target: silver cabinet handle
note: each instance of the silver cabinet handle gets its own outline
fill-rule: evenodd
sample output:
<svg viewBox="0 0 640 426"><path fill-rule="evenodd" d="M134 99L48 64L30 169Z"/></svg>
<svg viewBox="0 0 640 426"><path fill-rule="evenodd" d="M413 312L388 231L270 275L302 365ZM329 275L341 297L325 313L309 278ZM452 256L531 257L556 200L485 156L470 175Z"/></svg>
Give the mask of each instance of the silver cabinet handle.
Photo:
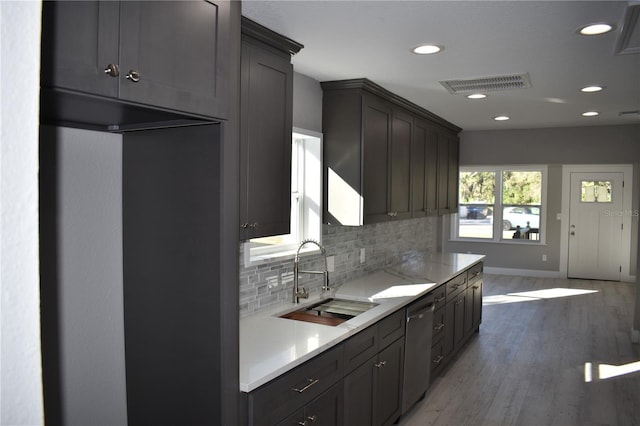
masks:
<svg viewBox="0 0 640 426"><path fill-rule="evenodd" d="M311 379L307 379L308 383L307 385L301 388L293 388L292 390L298 393L302 393L309 389L311 387L319 382L319 379L313 379L309 378Z"/></svg>
<svg viewBox="0 0 640 426"><path fill-rule="evenodd" d="M308 416L307 419L312 422L316 422L317 420L317 416L315 415L310 415L312 416Z"/></svg>
<svg viewBox="0 0 640 426"><path fill-rule="evenodd" d="M374 364L374 367L379 368L381 368L385 366L386 365L386 361L381 361L378 363Z"/></svg>
<svg viewBox="0 0 640 426"><path fill-rule="evenodd" d="M438 364L442 361L444 357L441 355L440 355L434 360L432 361L437 364Z"/></svg>
<svg viewBox="0 0 640 426"><path fill-rule="evenodd" d="M443 323L441 323L434 327L435 332L436 331L439 331L446 326L445 325L444 323Z"/></svg>
<svg viewBox="0 0 640 426"><path fill-rule="evenodd" d="M104 72L104 73L112 77L116 77L119 76L119 68L117 64L109 64L105 67Z"/></svg>
<svg viewBox="0 0 640 426"><path fill-rule="evenodd" d="M135 83L139 82L140 80L140 74L138 71L134 70L130 70L128 74L126 75L126 79L127 79Z"/></svg>

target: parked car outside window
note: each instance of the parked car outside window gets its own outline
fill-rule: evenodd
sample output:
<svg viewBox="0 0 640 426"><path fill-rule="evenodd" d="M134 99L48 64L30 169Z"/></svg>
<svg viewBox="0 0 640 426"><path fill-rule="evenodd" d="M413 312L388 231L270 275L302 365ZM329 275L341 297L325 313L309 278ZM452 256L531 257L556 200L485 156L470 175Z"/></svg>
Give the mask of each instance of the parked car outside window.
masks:
<svg viewBox="0 0 640 426"><path fill-rule="evenodd" d="M527 227L531 228L538 229L540 224L540 207L522 206L514 206L510 207L504 208L503 213L503 230L510 230L514 229L518 226L523 229Z"/></svg>

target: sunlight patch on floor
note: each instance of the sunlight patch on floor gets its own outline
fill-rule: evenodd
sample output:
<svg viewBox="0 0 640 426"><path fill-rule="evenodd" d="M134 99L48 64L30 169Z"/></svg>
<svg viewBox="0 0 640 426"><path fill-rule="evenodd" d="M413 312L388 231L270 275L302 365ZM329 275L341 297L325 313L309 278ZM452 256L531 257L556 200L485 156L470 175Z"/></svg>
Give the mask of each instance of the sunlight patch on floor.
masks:
<svg viewBox="0 0 640 426"><path fill-rule="evenodd" d="M585 382L589 382L608 379L627 375L640 372L640 361L619 365L599 364L597 368L597 376L593 377L596 370L590 362L585 363Z"/></svg>
<svg viewBox="0 0 640 426"><path fill-rule="evenodd" d="M493 305L523 302L546 299L574 296L588 294L597 292L597 290L576 289L564 288L551 288L553 289L548 289L523 292L519 292L483 297L483 306Z"/></svg>

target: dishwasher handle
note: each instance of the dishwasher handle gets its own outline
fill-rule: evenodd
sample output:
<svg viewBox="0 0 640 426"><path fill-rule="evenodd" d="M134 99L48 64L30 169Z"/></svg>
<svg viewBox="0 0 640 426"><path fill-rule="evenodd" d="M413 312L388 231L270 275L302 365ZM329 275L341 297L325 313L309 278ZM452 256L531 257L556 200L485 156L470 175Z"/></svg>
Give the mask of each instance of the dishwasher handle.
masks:
<svg viewBox="0 0 640 426"><path fill-rule="evenodd" d="M413 312L408 312L407 319L406 318L407 323L415 319L421 319L425 317L425 315L435 310L435 305L436 304L432 303L425 307Z"/></svg>

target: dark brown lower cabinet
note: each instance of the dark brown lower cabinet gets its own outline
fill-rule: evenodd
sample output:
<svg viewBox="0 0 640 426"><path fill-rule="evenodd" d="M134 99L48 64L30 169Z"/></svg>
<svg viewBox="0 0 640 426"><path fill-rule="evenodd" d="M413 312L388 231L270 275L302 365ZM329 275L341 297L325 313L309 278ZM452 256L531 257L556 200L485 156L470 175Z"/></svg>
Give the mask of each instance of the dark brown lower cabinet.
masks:
<svg viewBox="0 0 640 426"><path fill-rule="evenodd" d="M345 398L344 411L344 424L368 426L373 425L389 425L394 423L399 417L401 413L401 398L404 352L404 339L400 338L349 374L344 379Z"/></svg>
<svg viewBox="0 0 640 426"><path fill-rule="evenodd" d="M340 382L331 388L278 424L278 426L312 426L340 426L344 424L342 415L344 398L344 392L343 383Z"/></svg>
<svg viewBox="0 0 640 426"><path fill-rule="evenodd" d="M445 312L445 320L446 328L444 344L444 351L447 356L457 351L464 342L465 338L465 318L467 307L467 294L465 290L446 303Z"/></svg>
<svg viewBox="0 0 640 426"><path fill-rule="evenodd" d="M249 412L243 424L260 425L314 426L319 425L381 426L393 425L401 417L405 351L405 332L406 316L403 308L334 347L248 394L243 398ZM479 327L482 313L482 262L434 289L432 295L435 305L431 351L431 371L431 379L441 372Z"/></svg>

